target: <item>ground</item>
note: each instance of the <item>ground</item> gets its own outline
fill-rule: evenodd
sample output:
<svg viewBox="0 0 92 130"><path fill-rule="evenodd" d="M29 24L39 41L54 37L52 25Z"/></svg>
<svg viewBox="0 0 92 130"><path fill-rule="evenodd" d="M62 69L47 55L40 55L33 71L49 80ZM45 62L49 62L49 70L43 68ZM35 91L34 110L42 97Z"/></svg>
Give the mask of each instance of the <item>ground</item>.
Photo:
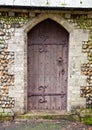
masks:
<svg viewBox="0 0 92 130"><path fill-rule="evenodd" d="M27 120L23 121L23 119L21 122L16 120L16 121L9 122L9 121L2 123L0 123L0 130L92 130L92 126L85 125L79 122L75 122L66 120L49 120L37 119L33 120L35 119L29 119L31 120Z"/></svg>

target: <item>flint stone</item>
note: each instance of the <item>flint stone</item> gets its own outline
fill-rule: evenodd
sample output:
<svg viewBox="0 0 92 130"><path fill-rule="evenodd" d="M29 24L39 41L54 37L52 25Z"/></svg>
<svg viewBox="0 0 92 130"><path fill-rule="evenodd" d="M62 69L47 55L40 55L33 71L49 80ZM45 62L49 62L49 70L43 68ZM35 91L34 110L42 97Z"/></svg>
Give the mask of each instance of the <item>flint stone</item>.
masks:
<svg viewBox="0 0 92 130"><path fill-rule="evenodd" d="M4 36L5 34L5 32L1 31L0 32L0 36Z"/></svg>

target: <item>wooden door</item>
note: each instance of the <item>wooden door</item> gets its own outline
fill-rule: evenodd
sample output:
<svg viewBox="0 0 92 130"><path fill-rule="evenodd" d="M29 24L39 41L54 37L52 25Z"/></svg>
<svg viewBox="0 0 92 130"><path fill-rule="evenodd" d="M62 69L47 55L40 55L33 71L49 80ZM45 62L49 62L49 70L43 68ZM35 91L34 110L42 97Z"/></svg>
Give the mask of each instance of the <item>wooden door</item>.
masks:
<svg viewBox="0 0 92 130"><path fill-rule="evenodd" d="M66 110L67 102L67 90L68 62L68 34L66 30L57 23L49 19L48 19L44 21L35 26L32 30L28 32L28 109L29 111L34 110Z"/></svg>

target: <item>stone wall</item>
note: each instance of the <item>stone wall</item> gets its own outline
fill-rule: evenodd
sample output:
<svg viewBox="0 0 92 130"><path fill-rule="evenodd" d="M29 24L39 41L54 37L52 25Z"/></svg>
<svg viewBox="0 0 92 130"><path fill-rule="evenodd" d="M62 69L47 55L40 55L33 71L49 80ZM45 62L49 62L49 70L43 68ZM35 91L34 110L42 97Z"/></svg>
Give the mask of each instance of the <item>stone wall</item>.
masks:
<svg viewBox="0 0 92 130"><path fill-rule="evenodd" d="M85 86L81 86L80 91L80 96L86 98L86 107L88 108L92 108L92 15L90 14L86 15L88 14L74 14L76 15L71 15L71 19L68 19L68 20L71 24L71 21L74 25L76 29L83 29L85 31L89 30L89 36L88 40L83 39L82 44L82 53L86 53L87 55L87 61L85 63L81 64L81 74L86 76L86 84Z"/></svg>
<svg viewBox="0 0 92 130"><path fill-rule="evenodd" d="M34 21L35 18L41 16L41 11L40 13L30 12L24 13L26 12L15 12L1 11L0 14L0 108L3 109L1 108L11 109L18 113L23 113L28 110L27 109L27 75L25 79L25 77L27 69L27 37L25 31L24 33L24 28L25 28L27 24L29 24L27 25L34 24L35 21L37 24L37 19L35 20ZM63 13L58 12L54 14L52 12L51 14L54 19L56 19L57 15L58 14L61 23L65 22L61 18L65 19L66 23L69 23L69 25L74 27L74 29L72 33L70 33L71 41L69 44L69 65L68 72L69 70L68 77L68 97L67 99L69 104L67 110L71 110L73 106L76 106L81 104L81 106L91 107L92 109L92 18L91 14L80 14ZM44 10L43 16L47 15L47 14ZM49 17L50 16L50 12L49 11L48 16ZM83 96L86 100L86 103L83 98ZM65 24L65 25L67 29L67 24ZM38 23L39 23L39 19L38 18ZM33 23L30 22L33 20Z"/></svg>
<svg viewBox="0 0 92 130"><path fill-rule="evenodd" d="M11 109L15 107L15 99L16 101L14 94L16 95L16 93L12 91L12 95L11 92L12 88L16 87L15 86L15 73L14 71L15 67L14 69L15 63L15 55L16 55L14 50L17 48L14 48L14 42L16 42L17 39L14 39L16 40L11 43L13 44L13 49L10 49L9 45L11 46L10 40L14 37L15 37L16 33L15 35L15 30L18 28L22 28L24 24L25 24L27 20L27 17L24 13L23 15L25 16L19 16L13 17L13 13L7 12L1 12L0 15L0 108L1 108L5 109L3 108Z"/></svg>

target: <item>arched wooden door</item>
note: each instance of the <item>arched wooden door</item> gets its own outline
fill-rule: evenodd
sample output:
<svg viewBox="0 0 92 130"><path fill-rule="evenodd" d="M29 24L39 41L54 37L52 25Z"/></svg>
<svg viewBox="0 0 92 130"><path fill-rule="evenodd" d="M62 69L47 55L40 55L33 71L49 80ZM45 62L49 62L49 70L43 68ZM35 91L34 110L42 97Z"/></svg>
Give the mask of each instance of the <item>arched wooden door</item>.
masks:
<svg viewBox="0 0 92 130"><path fill-rule="evenodd" d="M48 19L44 21L43 21L37 25L31 30L28 33L28 111L35 110L66 110L67 104L67 88L68 68L68 39L69 35L67 31L64 28L54 21Z"/></svg>

